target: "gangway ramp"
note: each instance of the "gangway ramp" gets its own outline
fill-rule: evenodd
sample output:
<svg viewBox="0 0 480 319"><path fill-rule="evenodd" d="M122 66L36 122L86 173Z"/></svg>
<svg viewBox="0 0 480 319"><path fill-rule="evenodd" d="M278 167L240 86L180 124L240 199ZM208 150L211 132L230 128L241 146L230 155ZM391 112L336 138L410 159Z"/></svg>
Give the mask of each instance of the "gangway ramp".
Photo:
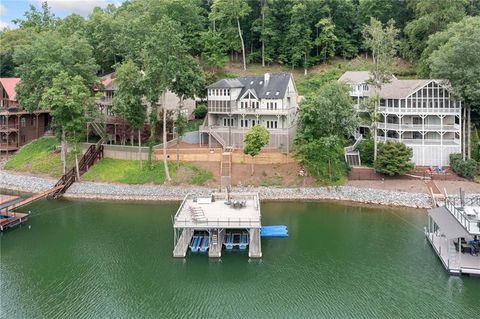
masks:
<svg viewBox="0 0 480 319"><path fill-rule="evenodd" d="M193 229L189 228L184 228L179 238L173 252L173 256L177 258L183 258L185 257L194 233Z"/></svg>
<svg viewBox="0 0 480 319"><path fill-rule="evenodd" d="M250 258L260 258L262 257L261 246L260 229L258 228L252 228L250 231L249 255Z"/></svg>

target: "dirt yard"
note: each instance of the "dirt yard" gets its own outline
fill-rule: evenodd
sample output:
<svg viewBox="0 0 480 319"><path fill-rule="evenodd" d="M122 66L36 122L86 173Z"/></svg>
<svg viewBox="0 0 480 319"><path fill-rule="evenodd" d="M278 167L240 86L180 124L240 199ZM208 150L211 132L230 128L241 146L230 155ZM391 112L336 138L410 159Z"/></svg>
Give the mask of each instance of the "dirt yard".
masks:
<svg viewBox="0 0 480 319"><path fill-rule="evenodd" d="M251 186L290 187L308 187L315 186L315 180L310 177L303 177L299 175L301 169L297 162L290 162L292 163L280 164L264 165L256 164L254 167L254 175L251 174L251 164L232 164L232 186ZM191 162L195 165L207 170L211 171L219 187L220 175L220 162Z"/></svg>

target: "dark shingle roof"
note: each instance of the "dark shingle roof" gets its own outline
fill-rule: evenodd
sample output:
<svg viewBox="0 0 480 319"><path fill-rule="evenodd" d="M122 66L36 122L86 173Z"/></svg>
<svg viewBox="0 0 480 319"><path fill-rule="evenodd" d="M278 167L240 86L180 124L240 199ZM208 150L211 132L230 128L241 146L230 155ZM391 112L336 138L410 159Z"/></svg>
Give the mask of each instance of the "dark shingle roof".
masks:
<svg viewBox="0 0 480 319"><path fill-rule="evenodd" d="M222 79L208 86L207 88L239 88L243 87L243 84L237 79Z"/></svg>
<svg viewBox="0 0 480 319"><path fill-rule="evenodd" d="M267 82L264 76L251 76L241 77L234 79L223 79L212 84L207 88L243 88L239 96L240 98L247 90L251 90L259 99L269 98L274 99L281 99L285 96L288 86L289 81L291 77L291 73L271 73Z"/></svg>

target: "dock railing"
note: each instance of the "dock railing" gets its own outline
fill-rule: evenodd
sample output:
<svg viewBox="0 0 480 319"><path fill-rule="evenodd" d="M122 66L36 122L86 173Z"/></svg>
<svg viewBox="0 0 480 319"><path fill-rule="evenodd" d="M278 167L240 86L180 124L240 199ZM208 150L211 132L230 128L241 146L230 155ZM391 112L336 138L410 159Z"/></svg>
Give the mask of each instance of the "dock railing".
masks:
<svg viewBox="0 0 480 319"><path fill-rule="evenodd" d="M468 206L478 206L480 209L480 197L476 197L463 199L455 197L449 197L451 198L446 198L445 202L445 206L450 213L458 220L467 231L471 233L474 232L478 232L479 222L475 220L471 220L467 215L463 209L463 207Z"/></svg>
<svg viewBox="0 0 480 319"><path fill-rule="evenodd" d="M176 228L201 227L214 227L212 228L223 227L260 228L261 226L260 218L221 218L211 219L204 221L192 221L192 219L183 218L182 219L175 217L174 223Z"/></svg>

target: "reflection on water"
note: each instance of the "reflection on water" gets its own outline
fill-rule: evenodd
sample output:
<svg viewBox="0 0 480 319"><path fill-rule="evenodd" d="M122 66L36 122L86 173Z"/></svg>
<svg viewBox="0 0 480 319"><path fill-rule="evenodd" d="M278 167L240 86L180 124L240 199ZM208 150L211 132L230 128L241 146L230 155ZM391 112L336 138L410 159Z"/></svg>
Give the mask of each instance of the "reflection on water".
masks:
<svg viewBox="0 0 480 319"><path fill-rule="evenodd" d="M448 276L423 236L422 230L427 217L424 211L380 209L325 203L262 203L263 224L288 224L290 237L283 239L264 238L262 242L263 256L262 260L250 260L245 252L224 253L220 261L209 260L206 255L199 254L180 260L172 258L173 238L171 219L177 208L177 204L147 204L92 202L59 200L38 202L27 207L34 215L29 222L30 227L22 227L1 235L1 318L96 318L171 317L306 318L326 317L397 318L468 318L478 314L478 301L480 297L480 278Z"/></svg>

